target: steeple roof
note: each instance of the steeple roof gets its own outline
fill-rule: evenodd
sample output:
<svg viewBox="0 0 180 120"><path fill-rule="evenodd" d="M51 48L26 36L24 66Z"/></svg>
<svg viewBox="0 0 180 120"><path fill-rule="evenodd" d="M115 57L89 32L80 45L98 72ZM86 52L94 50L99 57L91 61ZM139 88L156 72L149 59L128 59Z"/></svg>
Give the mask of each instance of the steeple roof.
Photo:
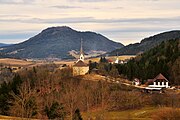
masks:
<svg viewBox="0 0 180 120"><path fill-rule="evenodd" d="M89 66L81 60L80 60L73 66L80 67L84 67Z"/></svg>
<svg viewBox="0 0 180 120"><path fill-rule="evenodd" d="M81 40L81 45L80 50L80 54L84 54L82 45L83 43L82 38Z"/></svg>

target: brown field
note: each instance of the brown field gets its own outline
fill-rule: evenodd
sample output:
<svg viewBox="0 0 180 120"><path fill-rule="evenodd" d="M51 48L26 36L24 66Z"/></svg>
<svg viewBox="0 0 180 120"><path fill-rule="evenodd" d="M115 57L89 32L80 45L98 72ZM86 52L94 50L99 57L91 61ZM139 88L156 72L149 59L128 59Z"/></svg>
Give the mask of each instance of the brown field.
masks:
<svg viewBox="0 0 180 120"><path fill-rule="evenodd" d="M0 59L0 65L1 63L4 64L8 65L21 66L28 66L32 65L31 66L43 64L47 64L43 62L44 63L40 62L36 62L36 63L29 61L18 59L2 58L4 59ZM58 64L62 64L73 65L77 60L77 59L75 60L68 60L56 61L53 63ZM125 56L120 56L118 57L120 61L121 60L129 59L136 56L130 55L123 55ZM90 59L85 59L85 63L87 63L91 60L93 62L99 62L100 58L88 58ZM105 58L115 60L116 58L116 56L110 56L112 57L107 57Z"/></svg>
<svg viewBox="0 0 180 120"><path fill-rule="evenodd" d="M135 57L134 55L121 55L123 56L118 56L119 60L123 60L128 59ZM99 62L100 58L91 58L86 60L85 59L85 63L87 61L88 62L90 60L94 62ZM105 58L110 59L115 60L117 56L112 56L108 57Z"/></svg>
<svg viewBox="0 0 180 120"><path fill-rule="evenodd" d="M61 61L56 61L53 63L57 64L61 64L72 65L78 60L74 60L68 61L63 60Z"/></svg>
<svg viewBox="0 0 180 120"><path fill-rule="evenodd" d="M19 59L14 59L6 58L2 58L4 59L0 59L0 64L14 65L21 66L27 66L33 64L33 62L31 62Z"/></svg>

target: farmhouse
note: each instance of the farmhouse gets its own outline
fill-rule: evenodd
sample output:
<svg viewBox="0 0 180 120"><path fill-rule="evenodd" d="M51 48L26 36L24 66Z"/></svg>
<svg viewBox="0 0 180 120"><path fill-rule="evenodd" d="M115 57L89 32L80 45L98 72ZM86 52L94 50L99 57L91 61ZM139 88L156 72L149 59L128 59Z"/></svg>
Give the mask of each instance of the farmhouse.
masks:
<svg viewBox="0 0 180 120"><path fill-rule="evenodd" d="M149 85L149 87L156 87L165 88L169 88L169 82L160 72L160 74L156 76L153 80L153 85Z"/></svg>
<svg viewBox="0 0 180 120"><path fill-rule="evenodd" d="M73 67L73 76L83 75L87 74L89 70L89 66L85 63L84 62L84 57L85 59L83 50L82 45L82 41L81 41L80 56L80 57L77 61Z"/></svg>
<svg viewBox="0 0 180 120"><path fill-rule="evenodd" d="M164 87L165 88L169 88L170 86L169 87L169 82L160 72L160 74L155 77L155 78L148 81L150 83L151 83L147 88L146 86L145 91L148 91L146 92L151 91L149 92L156 91L160 91L160 93L163 92Z"/></svg>

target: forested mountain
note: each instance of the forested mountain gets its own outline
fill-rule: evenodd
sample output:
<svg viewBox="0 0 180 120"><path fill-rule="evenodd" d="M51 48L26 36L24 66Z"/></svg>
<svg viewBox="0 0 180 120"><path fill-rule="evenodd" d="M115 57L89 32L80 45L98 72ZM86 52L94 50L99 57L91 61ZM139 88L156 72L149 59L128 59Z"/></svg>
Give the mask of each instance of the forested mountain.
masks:
<svg viewBox="0 0 180 120"><path fill-rule="evenodd" d="M85 51L85 52L96 51L102 51L106 52L111 51L124 46L120 43L117 43L112 41L100 34L99 34L92 32L83 32L77 31L65 26L61 27L54 27L48 28L42 31L42 32L26 41L18 44L6 47L2 50L0 52L4 54L7 57L29 58L46 58L51 57L64 59L62 58L70 58L69 52L73 50L77 52L78 52L80 48L81 38L83 41L83 47Z"/></svg>
<svg viewBox="0 0 180 120"><path fill-rule="evenodd" d="M131 44L119 49L113 51L109 53L108 54L108 55L113 56L117 54L118 53L120 55L136 55L136 54L144 52L156 46L162 42L162 41L166 41L172 39L180 38L180 31L178 30L174 31L171 31L158 34L144 39L139 43Z"/></svg>
<svg viewBox="0 0 180 120"><path fill-rule="evenodd" d="M152 49L151 49L143 54L138 56L135 58L131 60L126 64L122 65L117 65L117 67L119 71L120 74L124 74L126 76L130 79L136 78L140 78L142 81L153 78L160 73L162 73L165 77L169 79L170 83L173 84L179 85L180 83L180 76L179 72L180 68L180 39L172 39L174 40L165 41L156 47Z"/></svg>

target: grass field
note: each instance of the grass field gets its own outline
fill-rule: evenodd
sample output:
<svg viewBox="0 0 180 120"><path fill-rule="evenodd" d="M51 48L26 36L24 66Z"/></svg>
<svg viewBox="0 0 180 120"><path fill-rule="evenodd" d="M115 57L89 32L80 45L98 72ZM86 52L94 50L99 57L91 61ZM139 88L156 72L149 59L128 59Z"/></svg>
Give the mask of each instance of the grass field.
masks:
<svg viewBox="0 0 180 120"><path fill-rule="evenodd" d="M128 110L116 112L99 111L96 111L88 113L83 113L81 114L84 120L88 120L86 119L91 118L91 120L152 120L152 115L157 112L160 108L150 107L146 107L141 109L135 110Z"/></svg>
<svg viewBox="0 0 180 120"><path fill-rule="evenodd" d="M81 113L81 114L83 118L83 120L88 120L88 118L92 118L89 120L152 120L151 116L153 116L151 115L159 110L160 109L153 107L146 107L141 109L135 110L130 110L115 112L111 112L99 110L94 111L87 113L89 112L83 113ZM16 117L1 116L0 114L0 119L4 119L19 120L26 120L24 117L24 119ZM70 118L67 118L67 120L70 120ZM31 120L35 120L33 119L28 119Z"/></svg>
<svg viewBox="0 0 180 120"><path fill-rule="evenodd" d="M118 56L119 60L122 60L129 59L136 56L132 55L121 55L123 56ZM94 62L99 62L100 58L92 58L85 60L88 61L90 60ZM109 56L111 57L106 57L106 59L109 59L116 60L117 56Z"/></svg>
<svg viewBox="0 0 180 120"><path fill-rule="evenodd" d="M169 114L173 115L171 112L173 111L170 111L175 109L179 111L178 113L177 111L174 115L177 114L179 114L180 112L180 108L162 107L144 107L144 108L132 110L118 111L113 112L105 111L104 111L100 109L92 110L89 112L81 112L81 117L82 115L83 120L153 120L155 114L156 115L158 113L162 113L162 110L164 110L164 114L163 112L164 115L171 113ZM0 120L32 120L39 120L37 119L22 118L18 117L4 116L0 115ZM68 116L64 119L67 120L71 120L70 116ZM174 120L178 120L180 119L174 118L171 119ZM171 116L173 117L175 116Z"/></svg>
<svg viewBox="0 0 180 120"><path fill-rule="evenodd" d="M15 65L22 66L31 65L32 63L33 62L29 62L24 60L17 59L3 58L4 59L0 59L0 63L10 65Z"/></svg>
<svg viewBox="0 0 180 120"><path fill-rule="evenodd" d="M14 59L6 58L2 58L4 59L0 59L0 63L10 65L24 66L33 65L34 63L32 62L19 59ZM53 63L58 64L63 64L72 65L78 60L73 60L65 61L61 60L63 61L56 61ZM120 61L121 60L129 59L136 56L130 55L123 55L125 56L120 56L118 57ZM85 63L88 63L90 60L94 62L99 62L100 58L92 58L88 59L85 59ZM105 57L108 59L116 60L116 56L112 56L110 57ZM38 62L35 64L39 64Z"/></svg>

